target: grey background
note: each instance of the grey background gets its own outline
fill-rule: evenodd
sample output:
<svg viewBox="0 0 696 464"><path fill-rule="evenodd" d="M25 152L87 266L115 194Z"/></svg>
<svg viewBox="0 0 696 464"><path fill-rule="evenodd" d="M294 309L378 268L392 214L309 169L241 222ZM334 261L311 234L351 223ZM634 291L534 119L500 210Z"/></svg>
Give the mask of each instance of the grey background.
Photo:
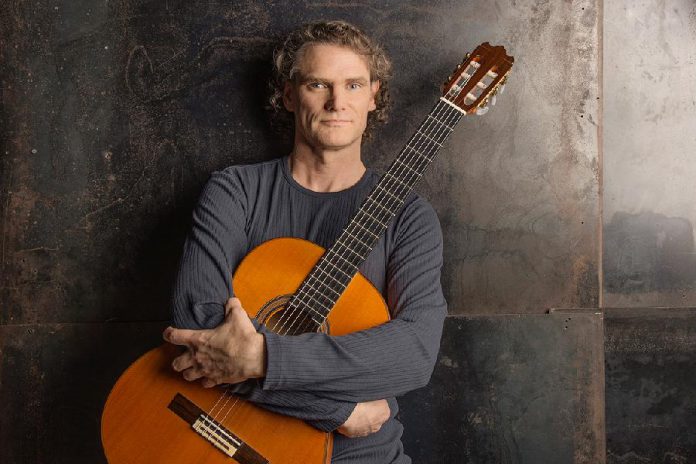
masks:
<svg viewBox="0 0 696 464"><path fill-rule="evenodd" d="M605 462L616 463L683 463L695 460L693 355L696 266L693 239L693 150L696 146L696 4L690 0L612 1L567 1L193 2L184 1L42 2L6 1L0 11L0 217L2 233L0 271L0 400L6 412L0 418L0 462L102 462L98 425L102 405L117 375L144 350L157 344L168 315L169 291L196 196L211 172L234 163L254 162L287 154L289 147L270 130L262 106L274 40L306 21L324 18L349 19L381 41L392 56L396 72L392 85L395 102L390 123L365 148L366 163L383 170L438 97L438 86L467 51L484 41L503 44L517 60L505 92L488 115L464 119L417 189L433 203L441 218L446 244L443 283L450 307L441 354L431 385L402 399L406 446L418 462L524 463Z"/></svg>

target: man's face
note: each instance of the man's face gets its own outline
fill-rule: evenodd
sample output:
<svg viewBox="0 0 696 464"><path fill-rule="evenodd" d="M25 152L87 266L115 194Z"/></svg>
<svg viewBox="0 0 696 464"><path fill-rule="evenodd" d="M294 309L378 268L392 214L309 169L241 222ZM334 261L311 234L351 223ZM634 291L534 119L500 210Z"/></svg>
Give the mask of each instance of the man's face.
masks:
<svg viewBox="0 0 696 464"><path fill-rule="evenodd" d="M357 144L359 146L366 126L368 113L376 108L374 97L379 87L379 82L370 83L370 73L366 60L348 48L334 45L314 44L307 47L300 59L299 70L293 82L286 82L284 94L284 103L287 110L294 113L296 142L303 142L314 148L337 150Z"/></svg>

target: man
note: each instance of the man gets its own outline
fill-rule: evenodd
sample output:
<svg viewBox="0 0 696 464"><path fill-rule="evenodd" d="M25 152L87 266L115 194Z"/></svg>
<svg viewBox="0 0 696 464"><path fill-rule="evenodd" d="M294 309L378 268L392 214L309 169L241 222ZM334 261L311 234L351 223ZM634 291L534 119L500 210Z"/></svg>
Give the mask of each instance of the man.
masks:
<svg viewBox="0 0 696 464"><path fill-rule="evenodd" d="M309 24L291 34L275 55L276 91L270 102L290 113L294 126L294 149L289 156L256 165L234 166L214 174L204 190L194 213L192 231L187 239L174 295L172 327L164 331L165 340L189 348L172 364L188 381L201 381L206 388L223 383L237 384L239 394L265 408L304 420L322 431L336 431L332 462L369 463L409 463L400 440L403 428L395 418L398 408L395 397L428 383L437 354L446 307L441 288L442 234L433 208L417 194L411 194L359 271L384 295L393 320L371 329L339 337L317 333L283 337L264 329L257 331L235 296L231 277L238 263L254 246L276 237L286 236L306 238L328 249L380 177L365 167L361 159L361 143L367 127L385 117L390 63L379 47L353 25L339 21Z"/></svg>

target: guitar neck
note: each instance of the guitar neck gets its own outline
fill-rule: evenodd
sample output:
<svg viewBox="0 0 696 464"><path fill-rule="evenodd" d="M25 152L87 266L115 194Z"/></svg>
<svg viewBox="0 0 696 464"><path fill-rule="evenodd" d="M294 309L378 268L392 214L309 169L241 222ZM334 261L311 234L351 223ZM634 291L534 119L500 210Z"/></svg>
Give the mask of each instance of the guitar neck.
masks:
<svg viewBox="0 0 696 464"><path fill-rule="evenodd" d="M367 197L337 240L323 255L289 302L289 306L307 306L317 324L323 323L334 305L374 247L421 177L464 114L462 110L442 98L436 104Z"/></svg>

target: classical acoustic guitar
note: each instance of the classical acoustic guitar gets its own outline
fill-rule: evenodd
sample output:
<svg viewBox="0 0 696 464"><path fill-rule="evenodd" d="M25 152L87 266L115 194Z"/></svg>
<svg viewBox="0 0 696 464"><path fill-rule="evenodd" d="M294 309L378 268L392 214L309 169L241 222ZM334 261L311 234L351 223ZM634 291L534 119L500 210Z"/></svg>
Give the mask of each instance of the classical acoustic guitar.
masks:
<svg viewBox="0 0 696 464"><path fill-rule="evenodd" d="M335 243L327 250L306 240L287 238L270 240L251 251L238 266L233 277L233 289L249 315L277 333L290 336L312 330L340 335L376 326L389 321L389 312L380 293L358 270L429 164L464 114L482 114L501 90L514 61L502 47L483 43L466 57L444 84L442 96L355 214ZM196 463L285 464L314 464L331 462L332 435L316 430L302 421L269 412L239 398L222 388L205 389L197 383L189 383L171 369L171 362L180 352L178 347L166 344L143 355L118 379L107 400L102 417L101 430L105 455L111 464Z"/></svg>

